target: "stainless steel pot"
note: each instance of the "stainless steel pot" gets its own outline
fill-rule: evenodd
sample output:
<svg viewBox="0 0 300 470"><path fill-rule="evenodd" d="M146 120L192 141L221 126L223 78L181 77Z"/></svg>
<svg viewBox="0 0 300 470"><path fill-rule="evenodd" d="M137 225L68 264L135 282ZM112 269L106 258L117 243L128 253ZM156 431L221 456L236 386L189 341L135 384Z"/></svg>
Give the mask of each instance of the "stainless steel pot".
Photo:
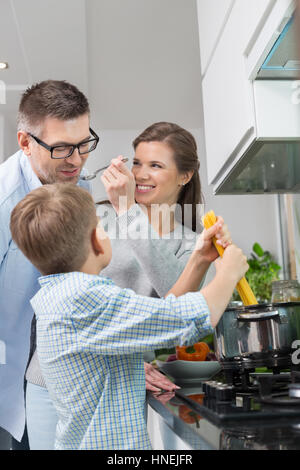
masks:
<svg viewBox="0 0 300 470"><path fill-rule="evenodd" d="M300 338L300 302L263 304L246 307L229 308L224 313L215 330L215 353L218 360L226 367L237 367L250 368L262 366L268 366L277 367L281 365L285 365L290 359L293 341Z"/></svg>

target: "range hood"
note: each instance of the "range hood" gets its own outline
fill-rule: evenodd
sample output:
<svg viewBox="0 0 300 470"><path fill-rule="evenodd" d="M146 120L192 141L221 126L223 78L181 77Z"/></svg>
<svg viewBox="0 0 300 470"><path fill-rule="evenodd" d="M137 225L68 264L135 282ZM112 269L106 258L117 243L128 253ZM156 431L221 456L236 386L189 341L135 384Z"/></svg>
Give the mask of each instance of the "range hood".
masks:
<svg viewBox="0 0 300 470"><path fill-rule="evenodd" d="M299 51L297 47L297 40L296 23L293 16L285 27L268 55L259 72L257 78L260 79L266 78L279 79L298 79L300 72L300 68Z"/></svg>
<svg viewBox="0 0 300 470"><path fill-rule="evenodd" d="M219 181L214 188L215 194L230 194L295 193L300 191L300 63L297 56L296 43L295 23L292 18L282 32L257 75L257 79L253 83L253 104L256 123L253 136L243 154Z"/></svg>

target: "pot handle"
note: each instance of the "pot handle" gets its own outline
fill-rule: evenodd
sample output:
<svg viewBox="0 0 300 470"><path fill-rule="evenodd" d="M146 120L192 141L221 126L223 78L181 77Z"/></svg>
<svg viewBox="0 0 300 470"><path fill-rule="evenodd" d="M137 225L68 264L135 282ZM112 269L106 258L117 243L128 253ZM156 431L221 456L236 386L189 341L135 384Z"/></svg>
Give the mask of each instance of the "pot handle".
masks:
<svg viewBox="0 0 300 470"><path fill-rule="evenodd" d="M270 311L250 313L242 313L237 316L237 320L240 321L252 321L263 320L273 318L279 316L279 312L276 310L272 311Z"/></svg>

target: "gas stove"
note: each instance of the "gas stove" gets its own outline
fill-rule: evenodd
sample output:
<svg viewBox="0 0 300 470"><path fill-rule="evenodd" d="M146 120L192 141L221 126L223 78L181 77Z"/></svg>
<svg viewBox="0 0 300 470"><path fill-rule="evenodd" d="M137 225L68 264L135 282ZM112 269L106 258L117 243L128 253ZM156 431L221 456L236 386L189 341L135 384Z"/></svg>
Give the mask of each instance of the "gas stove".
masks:
<svg viewBox="0 0 300 470"><path fill-rule="evenodd" d="M269 422L274 425L274 420L285 420L289 423L294 420L300 422L300 370L281 371L277 369L263 373L259 373L251 369L238 374L236 370L230 372L224 369L211 380L202 383L201 390L201 397L197 388L194 395L190 388L186 393L184 387L176 392L176 396L182 400L194 413L216 424L245 423L250 427L252 421L256 426L258 421L263 420L264 426Z"/></svg>

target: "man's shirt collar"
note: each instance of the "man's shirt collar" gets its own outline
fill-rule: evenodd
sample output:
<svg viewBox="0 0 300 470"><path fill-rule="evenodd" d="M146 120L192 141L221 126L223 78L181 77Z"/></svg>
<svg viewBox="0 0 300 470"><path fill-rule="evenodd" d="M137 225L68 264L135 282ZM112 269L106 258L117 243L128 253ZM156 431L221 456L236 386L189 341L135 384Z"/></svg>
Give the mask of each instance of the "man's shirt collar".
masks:
<svg viewBox="0 0 300 470"><path fill-rule="evenodd" d="M42 184L38 177L33 170L29 161L29 157L28 157L22 152L20 160L20 165L25 179L28 186L29 191L31 191L38 188L38 187L42 186Z"/></svg>

